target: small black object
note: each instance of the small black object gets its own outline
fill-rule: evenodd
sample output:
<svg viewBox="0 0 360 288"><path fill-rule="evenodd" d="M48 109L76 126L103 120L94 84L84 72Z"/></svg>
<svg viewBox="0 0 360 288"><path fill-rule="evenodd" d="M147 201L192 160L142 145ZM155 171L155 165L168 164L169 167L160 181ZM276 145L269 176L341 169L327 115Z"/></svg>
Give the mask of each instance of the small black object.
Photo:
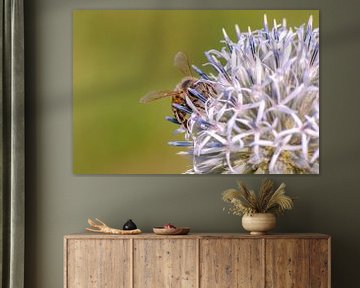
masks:
<svg viewBox="0 0 360 288"><path fill-rule="evenodd" d="M129 219L123 226L123 230L133 230L137 229L137 228L136 224L131 220L133 219Z"/></svg>

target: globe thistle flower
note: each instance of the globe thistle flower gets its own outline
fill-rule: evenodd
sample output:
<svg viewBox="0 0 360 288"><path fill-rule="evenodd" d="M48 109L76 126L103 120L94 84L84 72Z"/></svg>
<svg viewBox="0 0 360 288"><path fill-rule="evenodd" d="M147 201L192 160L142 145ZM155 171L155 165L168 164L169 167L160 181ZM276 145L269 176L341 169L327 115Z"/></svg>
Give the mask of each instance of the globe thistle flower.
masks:
<svg viewBox="0 0 360 288"><path fill-rule="evenodd" d="M204 53L208 62L203 65L212 67L213 73L207 74L193 65L194 70L200 75L199 81L212 86L217 95L206 95L191 88L187 91L205 102L203 110L195 107L187 96L187 111L190 115L187 123L179 129L184 132L185 141L172 142L168 144L187 147L181 154L192 155L192 169L185 172L192 174L222 173L229 174L294 174L299 173L314 174L319 173L319 28L313 28L311 16L308 23L296 28L288 28L285 19L278 25L275 20L271 30L265 15L262 29L253 31L249 28L247 32L243 32L236 26L236 41L232 41L224 29L224 47L220 50L211 50Z"/></svg>

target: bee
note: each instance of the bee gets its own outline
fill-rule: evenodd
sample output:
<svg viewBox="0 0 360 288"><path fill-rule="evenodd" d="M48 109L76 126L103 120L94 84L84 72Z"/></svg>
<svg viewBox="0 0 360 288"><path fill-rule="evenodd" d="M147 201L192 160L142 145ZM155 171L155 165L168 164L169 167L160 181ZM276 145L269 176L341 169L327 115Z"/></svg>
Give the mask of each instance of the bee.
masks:
<svg viewBox="0 0 360 288"><path fill-rule="evenodd" d="M182 52L178 52L174 58L174 65L181 71L184 76L180 82L176 86L174 90L151 91L140 99L140 103L146 103L167 97L172 97L171 108L177 123L187 127L187 122L193 109L188 104L186 98L187 97L199 112L204 110L204 104L210 95L215 93L215 92L211 84L202 82L198 82L198 78L193 76L192 71L188 57Z"/></svg>

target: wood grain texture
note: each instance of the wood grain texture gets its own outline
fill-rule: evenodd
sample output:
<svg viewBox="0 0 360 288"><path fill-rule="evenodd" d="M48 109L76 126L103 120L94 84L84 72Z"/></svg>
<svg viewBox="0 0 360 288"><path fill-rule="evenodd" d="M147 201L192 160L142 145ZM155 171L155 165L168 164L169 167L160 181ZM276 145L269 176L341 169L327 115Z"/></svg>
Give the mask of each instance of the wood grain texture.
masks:
<svg viewBox="0 0 360 288"><path fill-rule="evenodd" d="M305 239L286 239L288 240L280 239L276 240L272 239L266 239L266 252L265 257L266 277L266 287L287 288L289 287L294 288L300 288L309 287L310 278L309 273L310 268L309 245L310 241Z"/></svg>
<svg viewBox="0 0 360 288"><path fill-rule="evenodd" d="M167 239L134 240L134 272L134 288L155 288L159 287L173 288L177 287L180 288L184 287L188 288L197 287L197 241L192 239L174 239L171 238Z"/></svg>
<svg viewBox="0 0 360 288"><path fill-rule="evenodd" d="M127 288L131 287L131 257L130 240L80 240L71 240L67 239L67 270L65 282L65 287L68 288Z"/></svg>
<svg viewBox="0 0 360 288"><path fill-rule="evenodd" d="M259 288L264 286L263 272L263 249L262 240L258 239L203 239L200 245L200 287L225 288Z"/></svg>
<svg viewBox="0 0 360 288"><path fill-rule="evenodd" d="M147 234L127 236L89 234L66 235L64 241L64 288L93 288L98 287L115 288L166 288L170 287L199 288L238 288L289 288L331 288L331 240L329 236L321 234L275 234L256 236L250 236L246 234L210 234L205 233L176 236Z"/></svg>
<svg viewBox="0 0 360 288"><path fill-rule="evenodd" d="M173 236L163 235L157 235L153 233L144 233L137 235L111 235L96 233L85 232L85 233L74 234L66 235L64 239L169 239L170 236L173 239L207 239L211 238L218 239L328 239L331 237L325 234L313 233L301 233L277 234L255 235L251 235L248 233L191 233L187 235L171 235Z"/></svg>
<svg viewBox="0 0 360 288"><path fill-rule="evenodd" d="M310 287L313 288L328 288L328 283L330 271L330 261L329 241L322 239L314 239L310 241Z"/></svg>

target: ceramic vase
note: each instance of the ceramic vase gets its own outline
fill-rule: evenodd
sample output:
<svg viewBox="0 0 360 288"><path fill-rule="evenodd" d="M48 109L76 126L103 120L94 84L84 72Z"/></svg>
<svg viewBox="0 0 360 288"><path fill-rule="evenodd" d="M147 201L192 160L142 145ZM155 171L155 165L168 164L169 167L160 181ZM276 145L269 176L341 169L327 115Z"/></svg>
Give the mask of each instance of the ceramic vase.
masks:
<svg viewBox="0 0 360 288"><path fill-rule="evenodd" d="M243 215L242 220L242 225L245 230L249 231L251 235L262 235L275 228L276 224L276 218L274 214L272 213L254 213L256 214L248 215Z"/></svg>

